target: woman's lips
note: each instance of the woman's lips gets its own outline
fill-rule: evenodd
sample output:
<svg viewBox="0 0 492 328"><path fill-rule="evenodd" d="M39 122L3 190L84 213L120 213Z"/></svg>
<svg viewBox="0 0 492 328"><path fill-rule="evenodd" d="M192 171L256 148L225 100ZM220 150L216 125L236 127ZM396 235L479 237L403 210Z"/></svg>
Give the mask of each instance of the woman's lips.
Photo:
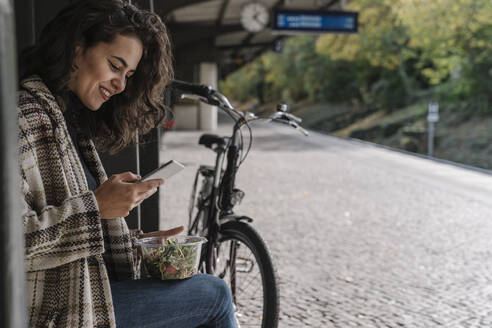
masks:
<svg viewBox="0 0 492 328"><path fill-rule="evenodd" d="M109 100L111 96L111 93L106 89L102 87L99 87L99 90L101 95L104 100L105 101Z"/></svg>

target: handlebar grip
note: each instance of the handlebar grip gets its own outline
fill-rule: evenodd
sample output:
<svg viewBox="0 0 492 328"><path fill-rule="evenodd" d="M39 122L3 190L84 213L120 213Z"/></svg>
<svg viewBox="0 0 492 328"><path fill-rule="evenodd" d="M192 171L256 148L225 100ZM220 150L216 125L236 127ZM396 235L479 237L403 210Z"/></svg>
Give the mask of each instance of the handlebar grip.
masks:
<svg viewBox="0 0 492 328"><path fill-rule="evenodd" d="M175 89L196 95L201 96L205 98L209 98L213 91L211 87L210 86L194 84L178 80L174 80L170 83L171 88Z"/></svg>

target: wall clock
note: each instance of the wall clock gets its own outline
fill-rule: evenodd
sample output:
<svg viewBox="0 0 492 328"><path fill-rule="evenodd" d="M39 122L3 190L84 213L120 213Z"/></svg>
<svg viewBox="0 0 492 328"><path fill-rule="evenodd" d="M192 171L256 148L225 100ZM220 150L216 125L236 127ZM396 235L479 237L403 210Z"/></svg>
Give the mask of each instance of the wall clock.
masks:
<svg viewBox="0 0 492 328"><path fill-rule="evenodd" d="M240 17L241 23L243 27L246 31L255 33L259 32L264 29L267 25L269 20L269 13L267 7L261 3L257 2L251 2L244 5L241 10Z"/></svg>

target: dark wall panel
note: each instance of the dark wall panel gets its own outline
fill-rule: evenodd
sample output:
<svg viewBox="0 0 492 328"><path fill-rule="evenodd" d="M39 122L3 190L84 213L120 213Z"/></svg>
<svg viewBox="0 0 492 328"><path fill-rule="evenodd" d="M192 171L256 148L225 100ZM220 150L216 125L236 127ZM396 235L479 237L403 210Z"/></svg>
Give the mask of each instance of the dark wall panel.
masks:
<svg viewBox="0 0 492 328"><path fill-rule="evenodd" d="M108 176L121 173L128 171L135 173L137 172L136 159L136 145L131 145L115 155L104 154L100 154L101 159L105 167ZM159 147L158 138L158 131L155 129L144 137L139 147L140 157L140 174L143 176L157 167L159 163L158 152ZM154 231L159 229L159 191L143 202L141 206L141 226L143 231ZM127 218L127 222L130 228L137 228L137 210L133 209Z"/></svg>
<svg viewBox="0 0 492 328"><path fill-rule="evenodd" d="M16 0L14 2L16 34L17 50L18 53L27 46L32 45L35 39L35 32L34 9L34 0Z"/></svg>
<svg viewBox="0 0 492 328"><path fill-rule="evenodd" d="M158 129L154 129L149 133L141 138L141 145L139 146L140 168L141 175L143 176L158 167L159 163L159 146L160 134ZM159 229L159 197L160 189L156 193L142 203L141 210L141 219L142 229L145 231L155 231Z"/></svg>
<svg viewBox="0 0 492 328"><path fill-rule="evenodd" d="M36 38L38 38L43 28L50 20L54 18L58 11L66 6L71 3L71 1L65 0L35 0L34 2L35 12Z"/></svg>

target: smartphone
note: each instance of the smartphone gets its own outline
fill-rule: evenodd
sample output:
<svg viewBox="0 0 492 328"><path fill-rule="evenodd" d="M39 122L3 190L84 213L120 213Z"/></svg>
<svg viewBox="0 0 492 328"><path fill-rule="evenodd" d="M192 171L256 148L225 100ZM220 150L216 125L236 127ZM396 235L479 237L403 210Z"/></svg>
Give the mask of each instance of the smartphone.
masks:
<svg viewBox="0 0 492 328"><path fill-rule="evenodd" d="M179 172L185 168L185 166L177 161L173 160L171 160L154 170L145 175L140 181L146 181L152 179L167 179Z"/></svg>

